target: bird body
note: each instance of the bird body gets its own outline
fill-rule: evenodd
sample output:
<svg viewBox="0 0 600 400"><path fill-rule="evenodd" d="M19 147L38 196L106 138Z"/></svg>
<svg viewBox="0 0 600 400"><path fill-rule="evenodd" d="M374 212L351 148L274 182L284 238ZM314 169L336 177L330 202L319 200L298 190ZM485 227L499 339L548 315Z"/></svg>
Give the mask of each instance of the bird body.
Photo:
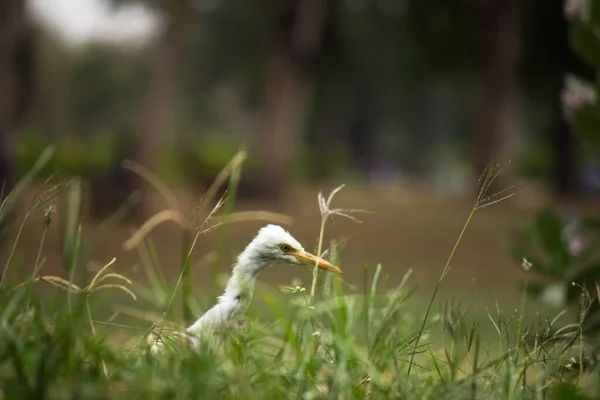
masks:
<svg viewBox="0 0 600 400"><path fill-rule="evenodd" d="M243 271L238 270L234 268L233 276L229 279L224 293L218 297L218 302L193 324L187 328L186 332L191 335L198 336L211 330L215 327L228 321L237 315L243 314L249 305L253 295L255 276L249 275Z"/></svg>
<svg viewBox="0 0 600 400"><path fill-rule="evenodd" d="M243 314L249 305L253 296L255 280L260 271L266 267L273 264L312 265L338 274L342 274L341 270L327 261L305 251L301 244L279 225L267 225L259 230L256 236L238 257L231 276L224 292L218 299L217 304L210 309L193 324L186 329L185 336L196 346L199 342L199 338L212 332L216 328L226 323L236 316Z"/></svg>
<svg viewBox="0 0 600 400"><path fill-rule="evenodd" d="M224 293L218 298L218 302L193 324L187 329L187 333L195 336L199 336L215 327L228 321L234 316L242 314L248 307L252 298L256 278L260 271L271 264L307 264L312 263L321 268L341 274L341 270L326 261L306 252L300 243L281 227L276 225L267 225L259 230L257 235L238 257L231 277L228 282Z"/></svg>

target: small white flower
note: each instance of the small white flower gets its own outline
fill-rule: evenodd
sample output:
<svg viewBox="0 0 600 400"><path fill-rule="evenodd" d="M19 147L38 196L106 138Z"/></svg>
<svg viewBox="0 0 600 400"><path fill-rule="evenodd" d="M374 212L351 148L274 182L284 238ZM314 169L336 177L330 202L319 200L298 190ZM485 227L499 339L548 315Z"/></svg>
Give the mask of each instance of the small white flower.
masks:
<svg viewBox="0 0 600 400"><path fill-rule="evenodd" d="M47 227L50 224L52 216L55 212L56 208L54 205L49 205L46 209L44 215L44 223Z"/></svg>
<svg viewBox="0 0 600 400"><path fill-rule="evenodd" d="M577 236L572 238L568 241L569 252L570 251L572 255L578 255L585 247L585 241L581 236Z"/></svg>
<svg viewBox="0 0 600 400"><path fill-rule="evenodd" d="M565 0L564 5L563 11L566 20L571 21L582 20L586 19L588 11L588 0Z"/></svg>
<svg viewBox="0 0 600 400"><path fill-rule="evenodd" d="M593 85L580 79L572 77L567 77L565 87L560 94L563 114L570 119L577 110L595 105L597 100Z"/></svg>
<svg viewBox="0 0 600 400"><path fill-rule="evenodd" d="M295 287L286 287L283 289L288 290L292 293L304 292L307 290L303 287L297 286Z"/></svg>
<svg viewBox="0 0 600 400"><path fill-rule="evenodd" d="M565 365L566 368L571 369L572 369L573 365L578 361L573 357L571 357L567 362Z"/></svg>
<svg viewBox="0 0 600 400"><path fill-rule="evenodd" d="M319 338L321 334L319 331L316 331L312 333L312 336L315 338Z"/></svg>
<svg viewBox="0 0 600 400"><path fill-rule="evenodd" d="M525 272L528 272L533 266L533 264L528 260L524 257L523 258L521 266Z"/></svg>

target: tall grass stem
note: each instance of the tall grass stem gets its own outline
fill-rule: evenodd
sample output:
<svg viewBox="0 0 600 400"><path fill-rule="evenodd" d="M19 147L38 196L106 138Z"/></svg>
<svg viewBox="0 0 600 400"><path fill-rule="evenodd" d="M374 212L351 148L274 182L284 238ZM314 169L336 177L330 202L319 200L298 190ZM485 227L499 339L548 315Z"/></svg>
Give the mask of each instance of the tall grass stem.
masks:
<svg viewBox="0 0 600 400"><path fill-rule="evenodd" d="M420 328L412 351L407 372L407 377L409 377L412 370L414 359L422 334L424 330L434 302L442 282L444 279L450 267L451 262L459 245L466 230L469 225L472 218L476 210L475 206L471 211L456 241L448 259L433 292Z"/></svg>

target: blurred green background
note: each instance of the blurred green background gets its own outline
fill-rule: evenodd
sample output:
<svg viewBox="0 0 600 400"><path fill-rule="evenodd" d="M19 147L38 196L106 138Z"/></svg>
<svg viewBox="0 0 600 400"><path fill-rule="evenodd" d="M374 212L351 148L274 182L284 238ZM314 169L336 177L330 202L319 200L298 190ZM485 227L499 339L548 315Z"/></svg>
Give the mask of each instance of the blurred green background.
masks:
<svg viewBox="0 0 600 400"><path fill-rule="evenodd" d="M573 21L582 20L581 1L543 0L282 0L5 0L0 15L0 171L9 185L26 172L49 144L57 153L43 174L82 178L87 195L85 213L91 232L100 226L93 253L98 259L114 255L133 264L136 257L120 247L140 220L128 219L102 224L132 198L130 193L142 193L131 207L145 216L166 206L158 194L145 190L143 180L120 166L124 159L133 159L153 171L173 189L184 210L192 211L204 188L241 147L248 151L236 208L282 211L297 219L290 231L312 249L319 224L316 193L346 183L350 186L339 198L340 205L375 211L362 226L341 222L326 232L328 237L350 236L345 253L349 282L360 280L362 264L383 262L395 281L411 266L417 271L415 280L427 286L435 281L470 208L478 177L489 161L512 162L499 184L523 183L519 195L476 220L451 273L452 287L513 288L523 274L506 252L507 237L518 221L549 205L572 215L597 213L596 201L600 192L600 161L595 127L582 134L572 128L573 110L590 103L584 93L571 102L565 79L571 74L591 81L596 67L573 52ZM173 227L160 227L154 234L164 264L176 264L181 245ZM231 259L219 260L225 273L235 255L261 224L252 222L229 231ZM198 253L214 248L217 239L206 236ZM24 246L35 240L39 226L25 231ZM264 279L289 282L286 270ZM578 40L596 56L594 43ZM48 254L48 268L52 269L53 255Z"/></svg>

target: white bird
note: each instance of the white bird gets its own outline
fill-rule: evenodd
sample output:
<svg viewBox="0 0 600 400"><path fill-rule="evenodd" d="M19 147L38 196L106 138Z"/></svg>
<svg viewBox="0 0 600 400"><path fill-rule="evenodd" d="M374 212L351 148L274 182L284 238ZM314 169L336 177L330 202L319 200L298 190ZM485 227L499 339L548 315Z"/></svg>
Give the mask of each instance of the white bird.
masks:
<svg viewBox="0 0 600 400"><path fill-rule="evenodd" d="M185 335L195 346L199 343L198 339L210 332L215 328L224 324L234 317L244 313L250 303L254 290L254 284L257 276L262 269L273 264L312 265L341 275L342 271L333 264L306 251L299 242L280 226L274 225L267 225L259 230L257 235L238 257L231 277L228 282L224 293L218 298L218 302L193 324L186 329ZM159 350L153 345L153 352ZM162 349L162 343L156 343Z"/></svg>

